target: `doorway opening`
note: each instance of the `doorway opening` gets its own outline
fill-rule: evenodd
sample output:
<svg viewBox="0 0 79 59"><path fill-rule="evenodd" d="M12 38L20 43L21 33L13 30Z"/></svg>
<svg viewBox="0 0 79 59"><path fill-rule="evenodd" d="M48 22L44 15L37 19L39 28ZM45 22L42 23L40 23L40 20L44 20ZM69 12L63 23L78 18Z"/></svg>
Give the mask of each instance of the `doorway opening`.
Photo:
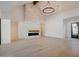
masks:
<svg viewBox="0 0 79 59"><path fill-rule="evenodd" d="M64 21L65 27L64 25L65 29L65 37L68 38L73 38L78 39L79 37L79 16L74 16L76 17L70 17L65 19Z"/></svg>
<svg viewBox="0 0 79 59"><path fill-rule="evenodd" d="M79 38L79 23L77 22L73 23L71 23L71 38Z"/></svg>

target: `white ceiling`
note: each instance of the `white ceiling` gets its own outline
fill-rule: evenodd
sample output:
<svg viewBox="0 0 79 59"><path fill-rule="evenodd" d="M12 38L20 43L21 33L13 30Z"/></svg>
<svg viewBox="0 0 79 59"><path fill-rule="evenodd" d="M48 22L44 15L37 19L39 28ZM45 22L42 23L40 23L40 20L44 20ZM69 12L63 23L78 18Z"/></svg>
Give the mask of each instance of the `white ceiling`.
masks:
<svg viewBox="0 0 79 59"><path fill-rule="evenodd" d="M71 1L55 1L53 2L54 1L50 2L52 6L54 5L56 10L63 11L72 9L79 8L79 1L73 1L75 2ZM12 10L15 6L19 7L17 6L21 6L28 3L32 3L32 1L0 1L0 8L4 11L8 10L6 11L10 10L8 11ZM42 6L44 3L41 4L41 5Z"/></svg>
<svg viewBox="0 0 79 59"><path fill-rule="evenodd" d="M79 8L79 1L65 1L63 2L55 2L54 5L55 3L55 7L57 10L64 11L71 10L77 8Z"/></svg>
<svg viewBox="0 0 79 59"><path fill-rule="evenodd" d="M16 7L21 6L23 5L31 2L28 1L0 1L0 8L5 11L7 10L11 10L15 7L18 6Z"/></svg>

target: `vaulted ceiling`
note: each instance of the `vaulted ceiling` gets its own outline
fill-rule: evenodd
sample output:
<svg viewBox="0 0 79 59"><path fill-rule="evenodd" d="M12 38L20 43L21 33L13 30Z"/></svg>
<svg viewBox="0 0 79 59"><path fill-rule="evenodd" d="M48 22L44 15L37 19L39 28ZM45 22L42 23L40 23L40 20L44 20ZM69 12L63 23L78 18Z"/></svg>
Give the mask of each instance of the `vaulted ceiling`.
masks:
<svg viewBox="0 0 79 59"><path fill-rule="evenodd" d="M53 7L54 4L54 6L56 10L56 11L60 11L71 10L77 8L79 8L79 2L77 1L52 1L50 2ZM21 5L32 3L32 1L0 1L0 9L2 9L4 11L10 11L17 6L18 7L19 6L23 6ZM46 1L43 2L42 0L42 3L38 3L42 6L45 2L46 4ZM38 7L39 7L39 6L38 5Z"/></svg>
<svg viewBox="0 0 79 59"><path fill-rule="evenodd" d="M0 1L0 8L5 11L8 10L10 11L11 10L17 6L17 7L20 6L25 5L23 4L31 3L28 1Z"/></svg>

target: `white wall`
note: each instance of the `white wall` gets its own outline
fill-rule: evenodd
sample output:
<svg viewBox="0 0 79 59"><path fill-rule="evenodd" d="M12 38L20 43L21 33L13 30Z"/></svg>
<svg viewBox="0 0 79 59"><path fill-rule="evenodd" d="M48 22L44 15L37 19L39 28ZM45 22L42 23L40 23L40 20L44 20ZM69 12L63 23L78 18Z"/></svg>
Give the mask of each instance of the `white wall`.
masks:
<svg viewBox="0 0 79 59"><path fill-rule="evenodd" d="M20 34L22 34L22 33L20 33L20 31L19 31L21 28L18 28L19 24L21 21L24 21L24 7L23 6L17 6L12 10L12 12L11 12L11 17L10 17L12 22L16 23L17 25L15 26L15 24L12 24L14 26L10 28L14 28L14 30L12 29L12 34L11 35L13 35L14 38L12 38L12 40L16 40L21 37L22 35L20 36ZM16 32L16 31L18 31ZM15 29L16 29L16 30ZM15 31L15 32L14 32ZM14 34L13 34L14 33ZM15 36L15 37L14 36Z"/></svg>
<svg viewBox="0 0 79 59"><path fill-rule="evenodd" d="M48 17L46 17L45 30L45 34L46 36L57 37L59 38L63 37L63 22L62 15L57 14L53 14L55 15L52 15Z"/></svg>
<svg viewBox="0 0 79 59"><path fill-rule="evenodd" d="M12 21L19 21L17 22L22 21L24 20L24 10L23 6L18 6L14 8L11 13L10 17Z"/></svg>
<svg viewBox="0 0 79 59"><path fill-rule="evenodd" d="M2 10L2 17L1 17L2 19L10 19L11 20L11 22L14 22L17 23L17 26L19 22L24 20L24 7L23 6L16 6L16 7L14 7L13 9L11 8L11 10L8 9L8 10L5 10L6 11ZM16 32L17 33L13 32L13 31L15 31L15 29L17 29L17 31L18 31L18 28L16 28L15 24L14 25L11 23L11 25L12 25L11 28L12 29L12 32L11 32L11 38L15 34L15 35L18 35L19 34L19 32ZM15 37L15 39L13 38L11 40L13 40L14 39L14 40L17 39L18 37ZM13 33L15 33L13 34ZM13 29L14 28L14 29ZM4 29L3 29L4 30Z"/></svg>
<svg viewBox="0 0 79 59"><path fill-rule="evenodd" d="M2 11L2 19L10 19L12 21L19 21L24 20L24 10L23 6L18 6L14 7L12 10L12 7L9 11L9 9L4 11L3 9Z"/></svg>
<svg viewBox="0 0 79 59"><path fill-rule="evenodd" d="M2 13L0 9L0 19L2 17Z"/></svg>
<svg viewBox="0 0 79 59"><path fill-rule="evenodd" d="M10 43L11 43L11 21L7 19L1 19L1 44Z"/></svg>
<svg viewBox="0 0 79 59"><path fill-rule="evenodd" d="M54 14L47 16L46 16L45 29L45 35L47 36L60 38L64 38L65 36L65 26L64 21L65 19L70 17L79 16L79 9L75 9L73 10L67 11L59 13L58 12Z"/></svg>
<svg viewBox="0 0 79 59"><path fill-rule="evenodd" d="M24 29L25 31L24 26L24 22L22 21L21 20L18 24L18 35L19 39L23 39L25 34L25 32Z"/></svg>

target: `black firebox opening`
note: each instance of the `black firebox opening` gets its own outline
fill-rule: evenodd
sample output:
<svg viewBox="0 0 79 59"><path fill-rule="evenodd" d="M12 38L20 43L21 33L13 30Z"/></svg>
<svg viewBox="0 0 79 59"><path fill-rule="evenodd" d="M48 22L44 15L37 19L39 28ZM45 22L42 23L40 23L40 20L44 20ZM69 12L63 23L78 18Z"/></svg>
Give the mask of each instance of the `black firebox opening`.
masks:
<svg viewBox="0 0 79 59"><path fill-rule="evenodd" d="M28 36L34 36L39 35L39 33L28 33Z"/></svg>

